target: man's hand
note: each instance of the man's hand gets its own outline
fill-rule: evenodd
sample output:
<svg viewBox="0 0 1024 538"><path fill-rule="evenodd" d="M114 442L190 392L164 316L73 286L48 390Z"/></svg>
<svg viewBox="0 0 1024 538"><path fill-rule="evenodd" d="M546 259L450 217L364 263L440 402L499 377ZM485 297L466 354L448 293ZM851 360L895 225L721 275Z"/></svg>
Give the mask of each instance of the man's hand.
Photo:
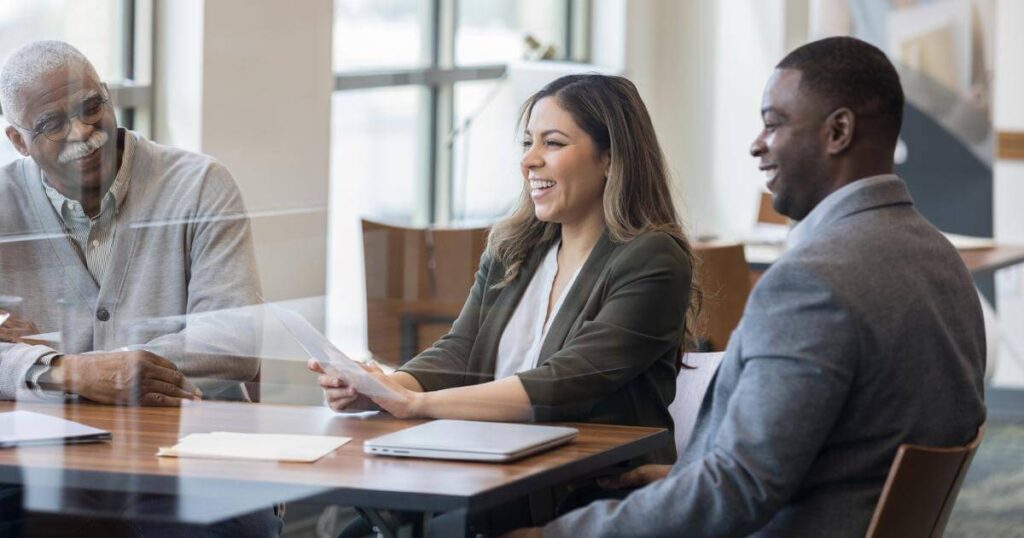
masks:
<svg viewBox="0 0 1024 538"><path fill-rule="evenodd" d="M0 310L0 319L5 319L0 326L0 342L19 342L22 337L38 334L39 330L31 321L15 317L4 310Z"/></svg>
<svg viewBox="0 0 1024 538"><path fill-rule="evenodd" d="M100 403L123 405L180 406L183 400L199 400L202 394L200 390L194 387L172 362L146 351L128 351L78 355L64 355L54 359L47 379L40 379L41 383L55 385L63 390Z"/></svg>
<svg viewBox="0 0 1024 538"><path fill-rule="evenodd" d="M636 468L616 476L609 477L598 479L598 484L605 489L612 490L630 488L637 488L645 486L657 480L665 478L671 470L672 465L662 465L648 464Z"/></svg>

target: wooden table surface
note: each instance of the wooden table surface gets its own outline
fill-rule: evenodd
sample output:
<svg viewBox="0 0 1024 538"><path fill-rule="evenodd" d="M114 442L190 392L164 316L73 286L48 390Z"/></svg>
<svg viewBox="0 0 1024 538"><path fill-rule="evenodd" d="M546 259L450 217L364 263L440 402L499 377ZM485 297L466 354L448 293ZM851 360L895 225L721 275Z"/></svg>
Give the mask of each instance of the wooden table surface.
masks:
<svg viewBox="0 0 1024 538"><path fill-rule="evenodd" d="M976 276L1017 264L1024 263L1024 246L1010 245L998 245L991 248L972 249L958 250L960 255L970 272Z"/></svg>
<svg viewBox="0 0 1024 538"><path fill-rule="evenodd" d="M113 432L113 441L93 444L27 447L0 450L0 482L21 483L28 489L54 492L50 509L62 511L62 490L85 488L178 495L184 499L178 515L186 522L208 522L279 502L304 499L316 502L421 511L465 510L473 513L647 453L672 439L667 431L661 429L581 424L571 424L581 432L571 444L512 463L497 464L397 458L363 455L363 441L423 422L399 420L383 415L361 418L337 415L327 408L218 402L201 402L180 408L135 408L80 404L52 404L0 402L0 412L18 409L53 415ZM159 447L172 445L186 434L216 431L310 434L352 437L351 442L313 464L298 463L162 458L154 456ZM228 514L211 511L210 503L222 503Z"/></svg>
<svg viewBox="0 0 1024 538"><path fill-rule="evenodd" d="M958 253L973 276L977 277L1013 265L1024 263L1024 246L1018 245L1004 245L998 244L995 246L983 248L958 249ZM745 245L748 265L755 271L764 271L785 252L785 247L781 245ZM696 245L714 245L714 242L696 243Z"/></svg>

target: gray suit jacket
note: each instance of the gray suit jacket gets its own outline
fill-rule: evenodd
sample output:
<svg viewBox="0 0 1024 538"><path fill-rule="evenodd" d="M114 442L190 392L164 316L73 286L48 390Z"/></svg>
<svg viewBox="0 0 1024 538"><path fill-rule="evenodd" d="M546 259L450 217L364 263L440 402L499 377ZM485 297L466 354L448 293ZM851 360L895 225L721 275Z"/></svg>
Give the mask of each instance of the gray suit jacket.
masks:
<svg viewBox="0 0 1024 538"><path fill-rule="evenodd" d="M681 247L667 234L654 231L622 244L613 243L605 233L595 246L549 328L539 356L538 367L518 374L528 395L537 421L577 421L672 428L672 420L667 408L675 393L676 361L681 343L691 284L691 267ZM450 333L401 368L416 378L427 391L493 381L499 342L508 322L550 245L537 245L514 281L504 288L492 287L504 278L505 268L485 254L469 297ZM674 445L670 443L653 455L653 461L668 463L675 459Z"/></svg>
<svg viewBox="0 0 1024 538"><path fill-rule="evenodd" d="M636 491L622 501L602 501L571 513L546 527L544 536L863 536L899 443L960 446L973 437L986 416L983 401L984 333L979 301L970 277L954 248L916 211L903 182L891 175L857 181L828 197L801 225L803 238L764 274L752 293L741 322L730 341L723 362L704 401L693 440L669 477Z"/></svg>

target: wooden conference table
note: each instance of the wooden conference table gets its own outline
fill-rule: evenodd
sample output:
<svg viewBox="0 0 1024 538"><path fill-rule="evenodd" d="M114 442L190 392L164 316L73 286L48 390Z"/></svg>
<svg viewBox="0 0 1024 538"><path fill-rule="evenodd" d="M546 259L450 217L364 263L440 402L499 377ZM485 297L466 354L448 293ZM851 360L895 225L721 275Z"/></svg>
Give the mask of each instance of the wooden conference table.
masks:
<svg viewBox="0 0 1024 538"><path fill-rule="evenodd" d="M207 401L176 408L115 407L81 403L56 404L0 402L0 411L24 410L57 416L113 432L113 440L104 443L0 449L0 483L22 484L26 511L103 517L112 516L203 525L269 507L276 503L297 501L422 512L454 512L464 522L475 513L645 454L672 440L669 433L662 429L582 424L572 424L581 431L574 443L512 463L494 464L394 458L363 455L363 441L423 422L394 419L385 415L358 417L338 415L326 408ZM215 431L310 434L352 437L351 442L313 464L245 461L157 458L157 448L171 445L187 434ZM176 501L162 513L126 512L106 513L104 507L82 500L81 490L171 495ZM423 533L423 525L414 526L413 533Z"/></svg>
<svg viewBox="0 0 1024 538"><path fill-rule="evenodd" d="M1019 264L1024 263L1024 246L1018 245L994 245L990 247L958 249L958 253L968 269L975 278L991 274L1000 269ZM784 253L785 247L781 245L747 245L745 249L747 260L752 270L757 271L764 271L777 259Z"/></svg>

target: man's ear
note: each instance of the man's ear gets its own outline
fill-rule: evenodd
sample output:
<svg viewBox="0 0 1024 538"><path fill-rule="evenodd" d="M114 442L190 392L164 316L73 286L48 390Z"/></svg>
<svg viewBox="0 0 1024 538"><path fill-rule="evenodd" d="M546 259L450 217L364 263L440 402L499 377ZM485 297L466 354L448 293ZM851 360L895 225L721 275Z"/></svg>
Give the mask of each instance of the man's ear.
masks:
<svg viewBox="0 0 1024 538"><path fill-rule="evenodd" d="M22 155L27 157L30 155L26 141L19 130L13 126L8 126L5 130L6 135L16 150Z"/></svg>
<svg viewBox="0 0 1024 538"><path fill-rule="evenodd" d="M836 110L830 114L826 120L826 125L828 132L828 138L826 144L826 148L829 155L835 155L845 152L852 142L856 123L855 114L848 108L843 107Z"/></svg>

